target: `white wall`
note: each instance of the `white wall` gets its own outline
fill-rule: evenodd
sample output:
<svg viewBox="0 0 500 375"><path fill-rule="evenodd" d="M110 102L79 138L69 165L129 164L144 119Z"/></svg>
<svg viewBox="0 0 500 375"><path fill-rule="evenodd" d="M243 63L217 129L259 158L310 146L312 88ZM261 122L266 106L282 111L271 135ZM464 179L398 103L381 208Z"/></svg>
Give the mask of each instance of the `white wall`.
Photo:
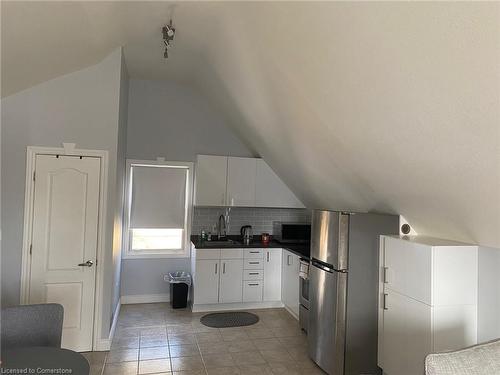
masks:
<svg viewBox="0 0 500 375"><path fill-rule="evenodd" d="M75 142L78 148L109 150L108 202L106 222L108 231L105 235L105 269L112 269L113 228L117 196L117 160L121 58L121 49L117 49L98 64L74 73L59 77L13 95L2 99L2 122L1 169L3 244L1 257L2 305L17 305L20 300L20 285L26 154L26 146L61 147L62 142ZM102 319L103 336L107 335L110 323L113 279L120 268L116 268L112 271L105 272Z"/></svg>
<svg viewBox="0 0 500 375"><path fill-rule="evenodd" d="M166 160L187 161L194 161L197 154L214 154L240 156L253 156L251 152L226 125L225 120L207 104L205 99L189 88L164 81L149 81L131 79L129 91L129 109L127 139L127 158L151 160L162 155ZM163 275L170 271L190 269L189 259L123 259L122 265L121 295L166 294L169 286L163 282Z"/></svg>

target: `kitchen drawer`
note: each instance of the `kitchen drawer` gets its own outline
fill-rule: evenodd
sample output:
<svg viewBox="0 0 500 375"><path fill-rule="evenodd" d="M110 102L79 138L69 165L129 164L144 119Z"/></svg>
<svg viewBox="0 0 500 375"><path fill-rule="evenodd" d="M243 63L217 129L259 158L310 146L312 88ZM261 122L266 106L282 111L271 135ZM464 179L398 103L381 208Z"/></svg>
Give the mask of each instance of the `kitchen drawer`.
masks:
<svg viewBox="0 0 500 375"><path fill-rule="evenodd" d="M244 281L243 286L243 302L258 302L262 301L263 289L263 285L262 281Z"/></svg>
<svg viewBox="0 0 500 375"><path fill-rule="evenodd" d="M258 269L263 269L263 259L245 259L244 264L244 268L245 270Z"/></svg>
<svg viewBox="0 0 500 375"><path fill-rule="evenodd" d="M221 249L221 252L220 259L243 259L243 249Z"/></svg>
<svg viewBox="0 0 500 375"><path fill-rule="evenodd" d="M244 252L244 258L247 259L263 259L263 249L245 249Z"/></svg>
<svg viewBox="0 0 500 375"><path fill-rule="evenodd" d="M263 280L263 271L261 270L244 270L243 279L246 280Z"/></svg>
<svg viewBox="0 0 500 375"><path fill-rule="evenodd" d="M195 256L196 260L207 260L218 259L220 258L221 250L219 249L196 249Z"/></svg>

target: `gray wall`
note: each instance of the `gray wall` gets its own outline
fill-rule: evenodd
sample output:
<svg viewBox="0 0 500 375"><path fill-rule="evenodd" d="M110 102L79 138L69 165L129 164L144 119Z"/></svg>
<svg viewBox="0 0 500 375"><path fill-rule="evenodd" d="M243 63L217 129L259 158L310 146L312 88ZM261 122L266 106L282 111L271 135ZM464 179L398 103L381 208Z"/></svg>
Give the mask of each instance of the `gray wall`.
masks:
<svg viewBox="0 0 500 375"><path fill-rule="evenodd" d="M105 269L111 270L113 230L116 196L116 171L118 128L118 112L121 57L121 51L119 48L98 64L74 73L59 77L13 95L2 99L2 127L1 162L2 218L3 232L1 261L2 305L11 305L18 304L20 300L20 282L26 161L26 146L62 147L62 142L73 142L77 144L77 148L109 150L108 206L106 219L107 229L105 236ZM109 332L111 313L112 287L115 270L105 273L103 303L103 336Z"/></svg>
<svg viewBox="0 0 500 375"><path fill-rule="evenodd" d="M294 222L310 222L311 218L310 210L304 209L288 209L266 208L241 208L238 207L229 209L229 220L227 233L231 235L239 235L241 226L246 225L252 225L254 236L266 232L273 235L273 221ZM213 226L217 221L219 216L225 213L226 208L217 208L195 207L193 217L192 234L199 235L202 230L211 231L214 235Z"/></svg>
<svg viewBox="0 0 500 375"><path fill-rule="evenodd" d="M161 156L167 160L184 161L194 161L197 154L205 154L243 156L254 156L251 152L226 125L224 119L208 105L206 100L190 89L170 82L139 80L131 79L129 87L129 109L127 139L127 158L151 160ZM122 259L121 295L166 294L168 285L163 282L163 275L172 270L190 270L190 262L188 258L180 259Z"/></svg>
<svg viewBox="0 0 500 375"><path fill-rule="evenodd" d="M114 314L120 298L121 262L123 234L123 219L125 202L126 154L127 138L128 104L129 78L124 59L122 54L121 58L120 81L119 111L118 126L117 151L116 197L116 202L114 219L113 254L113 280L111 320L112 325Z"/></svg>
<svg viewBox="0 0 500 375"><path fill-rule="evenodd" d="M483 342L500 338L500 316L498 312L500 308L500 282L498 278L500 267L500 248L480 247L478 262L479 267L478 294L478 338L479 342Z"/></svg>

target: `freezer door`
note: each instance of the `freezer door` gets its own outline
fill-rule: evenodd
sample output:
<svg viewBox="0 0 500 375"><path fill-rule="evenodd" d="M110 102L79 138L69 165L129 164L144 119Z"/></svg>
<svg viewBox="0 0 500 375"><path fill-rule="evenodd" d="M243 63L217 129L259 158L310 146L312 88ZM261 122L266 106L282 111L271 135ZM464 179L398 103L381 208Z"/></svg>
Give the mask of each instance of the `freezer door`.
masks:
<svg viewBox="0 0 500 375"><path fill-rule="evenodd" d="M347 273L332 271L328 271L313 265L310 268L310 302L308 336L308 348L311 359L330 375L343 375L344 371L346 306L347 278Z"/></svg>
<svg viewBox="0 0 500 375"><path fill-rule="evenodd" d="M348 248L349 226L349 215L334 211L316 210L312 213L311 257L337 270L346 270L348 267Z"/></svg>

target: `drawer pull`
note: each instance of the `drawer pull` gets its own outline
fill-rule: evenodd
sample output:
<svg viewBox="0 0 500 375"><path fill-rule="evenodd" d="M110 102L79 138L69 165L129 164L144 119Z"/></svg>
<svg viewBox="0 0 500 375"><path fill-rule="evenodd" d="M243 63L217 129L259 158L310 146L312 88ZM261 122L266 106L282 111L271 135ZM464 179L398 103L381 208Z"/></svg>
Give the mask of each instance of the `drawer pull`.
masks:
<svg viewBox="0 0 500 375"><path fill-rule="evenodd" d="M259 286L259 284L257 283L249 283L248 286Z"/></svg>
<svg viewBox="0 0 500 375"><path fill-rule="evenodd" d="M259 275L259 273L257 272L250 272L249 275Z"/></svg>
<svg viewBox="0 0 500 375"><path fill-rule="evenodd" d="M261 262L249 262L249 264L258 264Z"/></svg>
<svg viewBox="0 0 500 375"><path fill-rule="evenodd" d="M251 254L259 254L259 251L250 251Z"/></svg>

